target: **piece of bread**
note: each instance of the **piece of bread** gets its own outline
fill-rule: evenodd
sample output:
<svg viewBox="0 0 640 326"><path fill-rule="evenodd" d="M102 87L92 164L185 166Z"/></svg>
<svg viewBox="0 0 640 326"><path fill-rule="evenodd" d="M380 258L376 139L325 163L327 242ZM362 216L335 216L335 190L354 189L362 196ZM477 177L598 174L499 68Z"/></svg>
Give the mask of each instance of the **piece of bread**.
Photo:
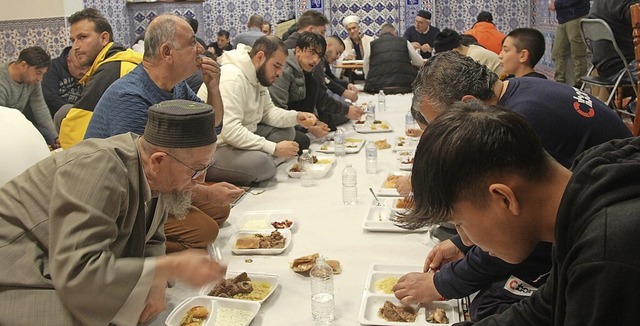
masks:
<svg viewBox="0 0 640 326"><path fill-rule="evenodd" d="M333 274L340 274L342 271L340 263L338 260L326 260L326 263L332 268L333 272Z"/></svg>
<svg viewBox="0 0 640 326"><path fill-rule="evenodd" d="M238 238L235 245L237 250L238 249L259 249L260 245L260 238L254 237L250 237Z"/></svg>

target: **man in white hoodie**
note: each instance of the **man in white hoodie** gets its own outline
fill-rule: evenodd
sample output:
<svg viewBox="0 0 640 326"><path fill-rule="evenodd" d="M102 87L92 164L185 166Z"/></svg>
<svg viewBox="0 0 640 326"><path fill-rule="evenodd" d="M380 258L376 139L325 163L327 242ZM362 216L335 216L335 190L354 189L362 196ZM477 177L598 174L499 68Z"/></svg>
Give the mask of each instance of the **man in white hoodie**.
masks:
<svg viewBox="0 0 640 326"><path fill-rule="evenodd" d="M267 89L282 73L282 69L287 57L284 44L279 38L270 35L259 38L251 48L241 45L235 50L225 52L219 59L221 66L220 91L224 106L223 128L218 138L217 155L207 173L207 181L225 181L240 185L246 185L271 179L275 174L277 163L297 155L299 145L293 141L295 133L293 127L298 124L306 128L314 125L318 119L311 113L285 110L274 105ZM207 98L207 89L202 86L197 94L201 98Z"/></svg>

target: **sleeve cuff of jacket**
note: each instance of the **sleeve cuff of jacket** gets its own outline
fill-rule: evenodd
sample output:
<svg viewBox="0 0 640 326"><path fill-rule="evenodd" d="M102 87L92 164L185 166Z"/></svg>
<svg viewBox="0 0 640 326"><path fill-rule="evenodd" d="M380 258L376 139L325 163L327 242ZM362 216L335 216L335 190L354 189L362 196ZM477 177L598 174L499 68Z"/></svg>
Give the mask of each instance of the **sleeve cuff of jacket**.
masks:
<svg viewBox="0 0 640 326"><path fill-rule="evenodd" d="M263 151L269 154L274 155L276 147L276 143L265 139L265 141L262 147L262 151Z"/></svg>
<svg viewBox="0 0 640 326"><path fill-rule="evenodd" d="M465 254L474 246L466 246L462 241L459 235L455 235L450 238L450 239L459 250Z"/></svg>

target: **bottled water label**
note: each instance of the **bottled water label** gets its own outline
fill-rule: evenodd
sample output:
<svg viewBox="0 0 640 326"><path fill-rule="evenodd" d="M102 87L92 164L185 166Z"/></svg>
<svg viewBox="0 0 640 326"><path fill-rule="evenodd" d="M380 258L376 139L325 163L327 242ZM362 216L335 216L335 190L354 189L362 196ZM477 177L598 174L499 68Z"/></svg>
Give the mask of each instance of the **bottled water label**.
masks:
<svg viewBox="0 0 640 326"><path fill-rule="evenodd" d="M376 160L377 158L377 149L374 147L367 147L366 150L366 156L367 160L372 160L370 159Z"/></svg>
<svg viewBox="0 0 640 326"><path fill-rule="evenodd" d="M369 143L366 147L366 170L367 174L376 174L377 172L377 149L373 143Z"/></svg>

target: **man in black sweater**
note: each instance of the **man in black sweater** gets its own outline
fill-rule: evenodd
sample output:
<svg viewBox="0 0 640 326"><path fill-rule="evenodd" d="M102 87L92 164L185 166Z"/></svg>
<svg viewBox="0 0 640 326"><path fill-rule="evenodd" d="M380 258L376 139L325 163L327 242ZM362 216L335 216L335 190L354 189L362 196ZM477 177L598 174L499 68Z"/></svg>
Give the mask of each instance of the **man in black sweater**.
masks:
<svg viewBox="0 0 640 326"><path fill-rule="evenodd" d="M72 105L79 99L82 94L83 86L78 82L87 71L89 67L82 67L79 63L75 55L69 55L71 46L65 48L60 56L52 60L48 70L44 75L41 83L44 98L47 105L53 118L58 110L65 105ZM59 130L60 120L55 124Z"/></svg>

